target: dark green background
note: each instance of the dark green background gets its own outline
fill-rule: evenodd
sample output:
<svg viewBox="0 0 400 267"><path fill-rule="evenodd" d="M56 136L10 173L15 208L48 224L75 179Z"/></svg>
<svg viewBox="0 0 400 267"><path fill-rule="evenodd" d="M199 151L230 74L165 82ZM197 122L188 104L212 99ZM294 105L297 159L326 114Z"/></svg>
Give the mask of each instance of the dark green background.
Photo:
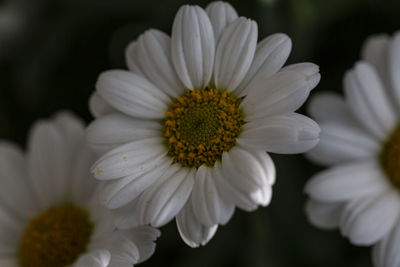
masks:
<svg viewBox="0 0 400 267"><path fill-rule="evenodd" d="M140 1L130 0L15 0L0 2L0 138L12 140L24 146L29 128L36 119L48 117L57 110L69 108L88 122L92 119L87 108L87 100L94 87L97 76L101 71L114 68L124 68L124 48L128 42L150 27L161 29L169 33L177 8L186 3L196 4L205 7L209 1L153 0ZM225 226L220 228L216 235L206 247L191 249L181 241L173 221L164 227L154 257L140 266L259 266L282 267L288 266L361 267L371 266L369 248L352 247L337 231L325 231L314 228L307 221L303 212L305 197L302 192L305 181L320 168L299 156L273 155L277 168L277 180L271 205L251 213L237 211L231 221ZM365 38L371 34L385 32L392 34L396 29L400 29L400 2L396 0L377 1L355 0L242 0L230 1L239 14L253 19L259 23L259 39L276 32L285 32L292 38L293 48L288 63L311 61L321 66L322 80L314 92L327 90L342 92L342 75L359 59L360 49Z"/></svg>

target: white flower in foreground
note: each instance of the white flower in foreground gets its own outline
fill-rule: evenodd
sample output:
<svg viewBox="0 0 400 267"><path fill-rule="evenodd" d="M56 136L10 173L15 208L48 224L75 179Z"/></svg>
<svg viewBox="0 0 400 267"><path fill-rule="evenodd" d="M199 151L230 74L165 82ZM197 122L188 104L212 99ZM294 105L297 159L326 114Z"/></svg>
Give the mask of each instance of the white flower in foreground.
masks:
<svg viewBox="0 0 400 267"><path fill-rule="evenodd" d="M400 266L400 194L400 74L400 32L392 38L382 35L368 39L363 50L363 61L356 64L354 68L346 73L344 80L345 98L332 94L322 94L314 98L310 105L310 112L321 125L321 142L308 155L313 161L333 167L318 174L307 183L305 190L311 198L307 204L306 208L310 221L319 227L328 228L340 227L341 233L357 245L373 245L373 259L376 266L395 267Z"/></svg>
<svg viewBox="0 0 400 267"><path fill-rule="evenodd" d="M108 71L100 75L96 87L97 91L90 100L91 110L97 118L88 128L87 141L95 148L106 153L94 164L92 171L97 179L109 182L102 192L102 199L109 208L114 209L120 228L135 223L160 227L175 217L179 231L184 241L192 247L205 244L211 239L219 225L227 223L233 214L235 206L247 211L253 211L258 205L267 206L271 197L271 188L275 179L275 167L270 157L265 151L280 153L301 153L313 147L319 141L319 127L313 120L293 112L301 106L320 79L318 66L311 63L296 64L281 69L289 54L291 47L291 40L285 34L273 34L257 44L257 24L252 20L237 16L236 11L227 3L213 2L204 10L197 6L184 6L180 8L173 24L171 37L157 30L148 30L127 47L126 55L129 71L117 70Z"/></svg>
<svg viewBox="0 0 400 267"><path fill-rule="evenodd" d="M85 146L84 129L83 124L75 117L66 113L60 113L52 121L40 121L33 128L30 135L28 152L26 156L13 144L0 141L0 266L5 267L22 266L32 266L49 267L62 266L103 267L108 266L129 267L150 257L155 248L154 240L159 236L159 231L150 227L143 226L128 230L115 230L109 210L100 205L95 193L97 187L89 172L90 165L94 162L92 152Z"/></svg>

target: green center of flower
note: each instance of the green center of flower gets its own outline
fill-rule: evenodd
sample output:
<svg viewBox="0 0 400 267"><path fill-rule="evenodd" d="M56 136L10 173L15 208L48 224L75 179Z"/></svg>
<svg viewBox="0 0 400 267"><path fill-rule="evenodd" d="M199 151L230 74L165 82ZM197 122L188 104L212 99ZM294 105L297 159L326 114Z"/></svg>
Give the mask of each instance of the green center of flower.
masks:
<svg viewBox="0 0 400 267"><path fill-rule="evenodd" d="M19 251L19 262L22 267L45 267L66 266L71 264L85 251L92 233L93 226L89 219L87 211L70 204L65 204L48 209L30 220L27 225L24 233L20 242Z"/></svg>
<svg viewBox="0 0 400 267"><path fill-rule="evenodd" d="M168 150L168 154L173 158L175 162L187 167L198 167L204 164L209 167L213 166L216 161L220 159L224 151L229 151L235 144L244 122L243 117L243 113L239 106L241 99L236 97L233 93L228 93L227 91L213 88L205 88L187 92L175 100L170 106L166 114L163 132Z"/></svg>
<svg viewBox="0 0 400 267"><path fill-rule="evenodd" d="M388 178L396 187L400 189L400 127L399 125L392 134L389 139L384 145L382 150L380 156L381 165Z"/></svg>

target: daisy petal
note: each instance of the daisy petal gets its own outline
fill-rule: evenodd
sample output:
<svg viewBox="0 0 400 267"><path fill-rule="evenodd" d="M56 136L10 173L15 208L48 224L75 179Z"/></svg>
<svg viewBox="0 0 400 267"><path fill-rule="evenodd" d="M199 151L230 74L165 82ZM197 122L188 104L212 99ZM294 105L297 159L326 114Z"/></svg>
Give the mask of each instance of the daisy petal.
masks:
<svg viewBox="0 0 400 267"><path fill-rule="evenodd" d="M162 140L158 138L148 138L135 141L118 147L107 153L94 164L91 171L97 179L106 180L124 177L130 175L140 175L155 167L157 167L161 159L167 154L162 144Z"/></svg>
<svg viewBox="0 0 400 267"><path fill-rule="evenodd" d="M308 158L317 163L324 165L333 165L341 163L345 163L352 160L357 160L369 157L372 155L379 153L380 147L380 143L375 140L361 129L349 124L334 123L334 121L320 124L321 130L320 137L320 141L317 146L306 154Z"/></svg>
<svg viewBox="0 0 400 267"><path fill-rule="evenodd" d="M102 267L107 267L109 264L111 257L111 255L109 251L105 250L97 250L86 254L80 257L77 262L72 266L75 267L85 267L89 266Z"/></svg>
<svg viewBox="0 0 400 267"><path fill-rule="evenodd" d="M203 88L208 84L211 78L213 68L215 49L215 44L214 35L211 23L205 11L201 8L197 6L191 6L185 5L179 9L176 16L173 24L171 41L172 47L171 46L172 60L176 71L182 82L187 88L192 90L196 89Z"/></svg>
<svg viewBox="0 0 400 267"><path fill-rule="evenodd" d="M137 59L140 66L148 80L161 89L171 97L176 98L182 94L185 89L183 85L180 81L173 67L171 57L171 41L169 36L160 31L152 29L147 31L138 38L137 45L138 55Z"/></svg>
<svg viewBox="0 0 400 267"><path fill-rule="evenodd" d="M388 35L384 34L380 34L375 36L369 37L365 42L362 49L362 59L366 61L371 64L379 75L383 82L387 82L388 78L387 76L389 64L389 59L388 55L390 40ZM384 84L387 85L389 84Z"/></svg>
<svg viewBox="0 0 400 267"><path fill-rule="evenodd" d="M138 198L136 198L136 199L130 202L126 205L117 209L111 210L110 211L114 218L113 224L114 224L116 228L121 229L130 229L133 227L137 227L139 224L137 220L136 211L137 204L138 200Z"/></svg>
<svg viewBox="0 0 400 267"><path fill-rule="evenodd" d="M184 168L177 164L173 164L165 171L162 177L151 187L146 190L139 198L137 206L137 214L139 223L143 225L150 224L154 227L160 227L169 222L182 208L185 204L191 193L194 182L194 171Z"/></svg>
<svg viewBox="0 0 400 267"><path fill-rule="evenodd" d="M101 194L103 199L103 203L110 209L115 209L125 205L129 202L136 198L145 190L157 180L170 165L172 161L169 157L165 157L155 166L147 172L141 175L131 175L115 181L112 181L103 187Z"/></svg>
<svg viewBox="0 0 400 267"><path fill-rule="evenodd" d="M187 203L176 217L176 221L179 233L184 242L188 245L193 248L197 247L201 245L205 246L208 242L215 234L217 230L218 226L217 224L210 227L206 227L196 220L196 217L192 209L191 200Z"/></svg>
<svg viewBox="0 0 400 267"><path fill-rule="evenodd" d="M228 151L223 153L222 158L223 177L226 183L231 184L226 189L226 191L232 191L227 194L228 199L227 200L246 210L249 208L255 208L256 206L251 205L249 206L244 203L242 199L247 199L246 202L264 205L266 195L264 193L268 192L271 186L267 177L268 175L265 171L264 163L260 163L255 155L237 146ZM235 196L241 195L241 197L228 198Z"/></svg>
<svg viewBox="0 0 400 267"><path fill-rule="evenodd" d="M307 81L310 87L310 91L316 87L320 80L321 76L319 72L319 66L315 64L306 62L307 63L300 63L288 65L281 69L280 72L290 71L291 72L298 72L306 76Z"/></svg>
<svg viewBox="0 0 400 267"><path fill-rule="evenodd" d="M30 136L28 153L27 157L28 175L31 185L42 208L46 208L51 205L65 201L69 193L67 182L71 172L71 156L65 151L70 151L69 144L60 129L55 124L48 121L40 121L34 126ZM66 153L59 153L63 151Z"/></svg>
<svg viewBox="0 0 400 267"><path fill-rule="evenodd" d="M277 153L293 154L306 152L315 146L319 141L320 128L314 121L305 116L295 113L290 114L274 116L256 120L246 123L243 128L243 132L237 140L238 143L247 148L258 151L261 150Z"/></svg>
<svg viewBox="0 0 400 267"><path fill-rule="evenodd" d="M89 109L91 114L96 118L103 116L107 114L117 112L119 112L110 105L95 91L91 95L89 99Z"/></svg>
<svg viewBox="0 0 400 267"><path fill-rule="evenodd" d="M316 120L319 123L330 122L334 122L345 125L358 125L358 123L355 119L350 110L343 97L335 93L324 92L314 94L308 106L308 112L312 118Z"/></svg>
<svg viewBox="0 0 400 267"><path fill-rule="evenodd" d="M260 42L258 43L254 57L254 59L246 75L240 84L237 90L241 95L247 95L248 91L243 91L247 86L253 79L264 79L271 76L279 71L286 61L288 57L291 50L292 44L290 38L286 35L281 33L277 33L269 36Z"/></svg>
<svg viewBox="0 0 400 267"><path fill-rule="evenodd" d="M400 265L400 255L398 252L400 248L400 226L396 225L386 236L383 240L376 244L373 249L373 258L375 266L396 267Z"/></svg>
<svg viewBox="0 0 400 267"><path fill-rule="evenodd" d="M400 205L399 203L400 199L396 192L389 190L387 192L375 198L369 199L357 199L353 200L344 207L340 221L341 231L344 236L348 237L353 244L360 245L371 245L382 239L392 228L396 223L400 213Z"/></svg>
<svg viewBox="0 0 400 267"><path fill-rule="evenodd" d="M126 143L150 137L156 137L160 135L161 127L160 123L150 120L141 120L119 113L117 114L111 114L101 117L90 124L86 130L86 138L89 145L97 151L106 152L113 148Z"/></svg>
<svg viewBox="0 0 400 267"><path fill-rule="evenodd" d="M222 198L229 202L233 203L242 209L248 211L254 211L257 207L257 203L245 193L235 187L228 181L229 177L224 177L223 169L220 162L216 162L213 169L213 176L215 180L216 185Z"/></svg>
<svg viewBox="0 0 400 267"><path fill-rule="evenodd" d="M388 99L382 84L374 69L367 62L359 62L353 70L347 72L344 79L344 84L346 95L346 99L350 108L354 115L363 125L369 132L377 137L381 140L385 139L392 130L397 122L396 114L394 112Z"/></svg>
<svg viewBox="0 0 400 267"><path fill-rule="evenodd" d="M168 106L169 97L146 79L136 74L130 72L118 70L109 71L103 72L98 79L96 86L98 93L111 105L122 112L135 117L149 119L159 119L163 118Z"/></svg>
<svg viewBox="0 0 400 267"><path fill-rule="evenodd" d="M238 15L236 11L229 3L217 1L218 2L211 2L205 9L210 19L212 25L215 39L216 42L218 42L220 36L223 31L226 27L228 25L238 18Z"/></svg>
<svg viewBox="0 0 400 267"><path fill-rule="evenodd" d="M12 215L8 210L4 209L3 204L0 204L0 256L9 255L13 255L17 253L18 247L23 233L22 231L26 223L26 220L21 220Z"/></svg>
<svg viewBox="0 0 400 267"><path fill-rule="evenodd" d="M195 183L194 185L191 199L193 211L197 218L199 222L205 226L210 227L216 224L222 223L226 223L232 215L234 210L234 205L226 201L220 197L212 175L212 171L207 167L203 165L197 171L195 177Z"/></svg>
<svg viewBox="0 0 400 267"><path fill-rule="evenodd" d="M392 89L393 88L392 92L396 100L396 103L400 103L400 78L398 75L398 71L400 68L400 47L399 49L400 43L400 32L396 32L389 46L389 53L388 57L389 61L389 66L388 71L391 84ZM400 105L395 108L400 109Z"/></svg>
<svg viewBox="0 0 400 267"><path fill-rule="evenodd" d="M156 245L155 242L158 237L160 237L161 233L159 230L148 226L138 226L131 230L126 232L129 236L130 240L132 240L137 247L139 251L140 258L138 262L136 263L139 263L147 260L154 253Z"/></svg>
<svg viewBox="0 0 400 267"><path fill-rule="evenodd" d="M107 243L109 250L111 254L111 258L109 266L128 267L132 267L132 265L137 263L140 257L138 248L129 238L129 230L120 230L111 234L111 238L108 238Z"/></svg>
<svg viewBox="0 0 400 267"><path fill-rule="evenodd" d="M253 59L257 43L257 24L252 20L240 17L228 26L222 33L216 49L214 72L214 83L217 88L225 89L229 92L232 92L239 84L245 76L250 66Z"/></svg>
<svg viewBox="0 0 400 267"><path fill-rule="evenodd" d="M138 48L137 41L133 41L126 47L125 54L126 62L127 66L130 71L140 75L145 76L143 71L139 63L139 53Z"/></svg>
<svg viewBox="0 0 400 267"><path fill-rule="evenodd" d="M262 81L255 82L251 82L246 89L249 93L240 104L244 111L246 120L249 121L259 119L278 114L294 112L296 110L304 103L308 96L311 89L308 76L298 72L284 71L286 72L280 72Z"/></svg>
<svg viewBox="0 0 400 267"><path fill-rule="evenodd" d="M305 192L315 199L322 202L332 202L343 201L381 193L391 187L384 176L374 159L370 159L359 162L340 165L321 172L314 176L305 186Z"/></svg>
<svg viewBox="0 0 400 267"><path fill-rule="evenodd" d="M20 219L28 219L38 211L38 207L36 205L34 197L30 189L29 182L26 178L26 164L23 153L18 147L11 143L7 142L0 142L0 175L1 179L0 196L0 206ZM25 207L22 210L21 207Z"/></svg>
<svg viewBox="0 0 400 267"><path fill-rule="evenodd" d="M333 229L339 227L339 219L343 209L343 203L332 203L326 202L328 203L321 202L314 200L308 200L305 207L305 211L310 222L316 226L321 228L328 229Z"/></svg>

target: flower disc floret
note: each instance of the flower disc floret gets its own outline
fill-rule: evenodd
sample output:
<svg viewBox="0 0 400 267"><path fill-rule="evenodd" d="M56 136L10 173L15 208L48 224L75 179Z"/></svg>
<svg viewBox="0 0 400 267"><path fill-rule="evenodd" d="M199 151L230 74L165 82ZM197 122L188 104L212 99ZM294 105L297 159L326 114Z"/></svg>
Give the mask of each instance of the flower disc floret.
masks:
<svg viewBox="0 0 400 267"><path fill-rule="evenodd" d="M384 171L388 178L392 183L395 186L400 190L400 126L398 126L384 145L380 155L380 159L381 165Z"/></svg>
<svg viewBox="0 0 400 267"><path fill-rule="evenodd" d="M58 266L67 266L73 263L80 255L86 251L86 247L89 242L93 227L89 219L88 211L70 204L66 204L48 209L30 220L27 225L20 243L19 254L19 262L22 267L31 266L51 267Z"/></svg>
<svg viewBox="0 0 400 267"><path fill-rule="evenodd" d="M243 117L243 113L239 106L241 99L230 93L224 90L211 88L205 88L188 92L177 98L169 107L166 113L163 131L165 142L168 148L168 154L173 158L175 163L179 163L186 167L199 167L203 164L210 167L221 158L223 152L228 151L235 145L236 139L240 133L244 122Z"/></svg>

